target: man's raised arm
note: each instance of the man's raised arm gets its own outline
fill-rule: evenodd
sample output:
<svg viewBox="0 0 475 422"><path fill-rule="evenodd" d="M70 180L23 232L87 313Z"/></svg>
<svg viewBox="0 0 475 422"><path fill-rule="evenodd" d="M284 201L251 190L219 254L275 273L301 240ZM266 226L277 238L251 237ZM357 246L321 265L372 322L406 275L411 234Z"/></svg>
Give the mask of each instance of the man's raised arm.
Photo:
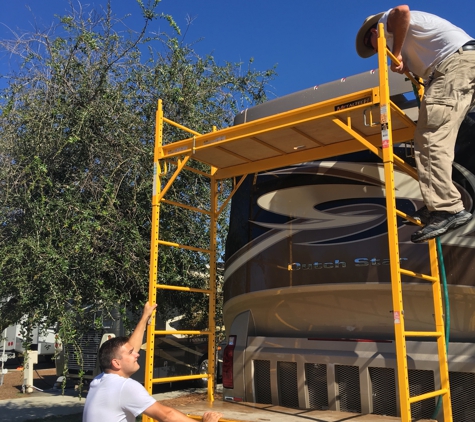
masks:
<svg viewBox="0 0 475 422"><path fill-rule="evenodd" d="M135 352L138 352L142 346L143 336L149 320L152 314L155 310L157 306L156 304L151 304L147 301L144 307L143 313L135 329L131 335L129 339L129 343L133 346Z"/></svg>

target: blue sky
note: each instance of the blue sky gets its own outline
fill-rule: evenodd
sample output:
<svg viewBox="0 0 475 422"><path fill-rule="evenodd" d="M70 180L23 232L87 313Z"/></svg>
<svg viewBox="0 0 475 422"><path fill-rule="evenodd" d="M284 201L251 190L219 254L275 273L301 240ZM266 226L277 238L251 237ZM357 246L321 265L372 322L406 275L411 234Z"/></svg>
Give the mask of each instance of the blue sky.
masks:
<svg viewBox="0 0 475 422"><path fill-rule="evenodd" d="M193 48L201 55L212 54L218 63L248 61L252 56L255 69L264 70L276 65L278 75L272 84L271 98L277 97L372 69L377 66L376 58L362 59L357 56L354 46L356 33L367 16L390 8L399 4L388 0L372 1L344 0L337 1L319 0L239 0L234 2L227 0L162 0L157 11L172 15L181 28L185 30L188 15L194 20L186 33L185 42L192 43L201 39ZM45 28L53 22L55 14L64 15L69 9L69 0L0 0L0 38L12 38L11 30L19 33L32 30L36 26ZM475 25L473 0L431 1L415 0L409 3L410 9L431 12L449 20L475 37ZM139 8L135 0L112 0L112 8L117 16L132 15L125 21L133 28L139 28L141 21ZM10 56L0 53L0 74L9 70ZM82 5L98 8L105 4L105 0L82 0ZM163 19L153 22L152 29L157 31L166 29L167 25ZM77 0L71 0L74 5L78 5Z"/></svg>

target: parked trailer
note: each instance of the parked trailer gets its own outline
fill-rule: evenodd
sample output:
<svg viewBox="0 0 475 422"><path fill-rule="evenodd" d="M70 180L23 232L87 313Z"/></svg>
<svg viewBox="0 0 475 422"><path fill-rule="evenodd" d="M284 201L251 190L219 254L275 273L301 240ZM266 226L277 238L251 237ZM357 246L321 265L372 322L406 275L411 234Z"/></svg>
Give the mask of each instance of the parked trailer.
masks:
<svg viewBox="0 0 475 422"><path fill-rule="evenodd" d="M47 327L39 325L33 328L31 332L30 344L30 350L38 351L38 355L41 356L54 355L55 351L55 331L54 327ZM25 335L26 331L21 322L20 323L12 325L6 328L0 338L0 352L10 353L24 353L25 349Z"/></svg>
<svg viewBox="0 0 475 422"><path fill-rule="evenodd" d="M253 402L305 409L334 410L397 416L399 409L396 381L397 377L386 215L382 165L372 153L365 151L336 157L331 160L306 163L248 176L232 199L224 279L224 317L228 340L223 361L223 400ZM454 422L475 421L475 280L472 276L475 264L475 218L467 225L441 237L447 279L450 308L450 343L448 355L453 415ZM235 118L236 125L365 89L378 84L378 71L371 71L289 95L246 110ZM465 208L472 212L475 195L475 113L462 124L456 147L453 178L462 195ZM415 338L407 342L410 395L434 391L439 382L436 344ZM428 331L433 329L433 310L431 285L403 276L405 328L412 331ZM410 242L410 236L417 228L404 224L398 216L401 267L425 274L430 273L427 246ZM395 169L397 209L410 214L423 205L418 183L404 173ZM411 84L403 76L389 72L391 100L416 121L418 110ZM432 418L437 405L436 397L411 405L412 418ZM395 146L395 154L414 166L410 145Z"/></svg>

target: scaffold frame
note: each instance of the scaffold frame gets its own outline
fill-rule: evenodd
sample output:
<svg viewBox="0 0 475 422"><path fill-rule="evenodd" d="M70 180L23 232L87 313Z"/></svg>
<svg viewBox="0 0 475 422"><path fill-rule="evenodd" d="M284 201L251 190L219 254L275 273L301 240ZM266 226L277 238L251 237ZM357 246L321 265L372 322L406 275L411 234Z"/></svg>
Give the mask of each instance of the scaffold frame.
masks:
<svg viewBox="0 0 475 422"><path fill-rule="evenodd" d="M157 289L168 289L196 291L197 289L157 284L158 264L158 247L194 248L159 239L160 204L166 202L172 205L183 206L164 199L167 191L190 160L197 160L209 166L209 173L202 173L210 179L210 210L194 210L210 215L210 248L199 250L210 255L209 289L198 290L209 296L209 326L207 331L182 331L185 335L208 335L208 401L214 401L215 346L216 254L216 220L247 175L309 161L318 160L368 149L380 157L384 165L391 287L397 364L397 379L401 421L411 422L411 403L440 396L442 401L444 422L452 422L452 416L441 290L435 239L428 242L431 273L427 275L400 268L397 222L397 216L411 219L408 215L396 209L396 199L394 181L394 165L417 179L417 171L393 153L393 145L412 141L416 124L390 100L388 73L388 60L397 60L387 49L384 28L380 23L378 41L379 86L374 87L253 121L204 134L198 133L164 117L161 100L158 104L154 156L154 173L152 203L152 219L149 286L149 301L157 302ZM436 339L439 361L440 390L414 397L410 397L406 348L406 337L422 337ZM435 330L426 332L405 331L401 275L411 276L432 284ZM145 387L151 394L153 383L177 380L203 378L203 375L153 379L154 359L153 355L155 335L171 333L167 331L156 331L153 318L147 330L147 353L145 369ZM187 139L167 144L163 142L163 124L170 124L191 134ZM217 185L221 179L235 178L234 189L223 204L219 205ZM163 187L164 168L172 159L176 170ZM152 420L144 415L144 421Z"/></svg>

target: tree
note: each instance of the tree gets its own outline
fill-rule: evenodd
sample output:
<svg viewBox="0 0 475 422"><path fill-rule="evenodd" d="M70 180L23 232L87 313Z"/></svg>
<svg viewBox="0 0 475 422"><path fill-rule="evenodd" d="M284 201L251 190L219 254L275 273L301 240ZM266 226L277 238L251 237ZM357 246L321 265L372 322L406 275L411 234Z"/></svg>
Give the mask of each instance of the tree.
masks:
<svg viewBox="0 0 475 422"><path fill-rule="evenodd" d="M266 87L275 74L274 69L263 71L252 70L252 59L245 70L240 63L217 64L212 56L201 57L180 38L179 29L171 17L157 14L158 0L146 5L137 0L142 9L144 24L139 32L127 31L124 21L115 17L109 3L103 12L75 8L72 2L70 13L57 19L56 25L46 30L20 36L13 40L0 40L0 46L20 58L21 65L16 72L8 75L8 85L1 94L0 111L0 314L0 330L26 316L29 325L59 323L65 328L62 333L64 342L73 342L93 321L84 308L109 310L118 306L125 315L125 309L138 309L147 297L155 114L158 98L163 99L167 117L199 132L210 132L213 126L222 127L232 124L233 115L241 108L266 100ZM165 267L163 282L178 281L185 285L202 285L206 264L203 258L171 250L160 259ZM164 209L160 219L164 231L179 237L180 243L206 241L208 234L200 219ZM205 207L209 205L209 188L206 178L182 175L170 195ZM152 34L149 27L155 18L167 19L171 34ZM176 129L167 127L166 140L171 141L185 137ZM171 309L181 305L179 295L171 298ZM219 225L222 235L227 225L223 217Z"/></svg>

